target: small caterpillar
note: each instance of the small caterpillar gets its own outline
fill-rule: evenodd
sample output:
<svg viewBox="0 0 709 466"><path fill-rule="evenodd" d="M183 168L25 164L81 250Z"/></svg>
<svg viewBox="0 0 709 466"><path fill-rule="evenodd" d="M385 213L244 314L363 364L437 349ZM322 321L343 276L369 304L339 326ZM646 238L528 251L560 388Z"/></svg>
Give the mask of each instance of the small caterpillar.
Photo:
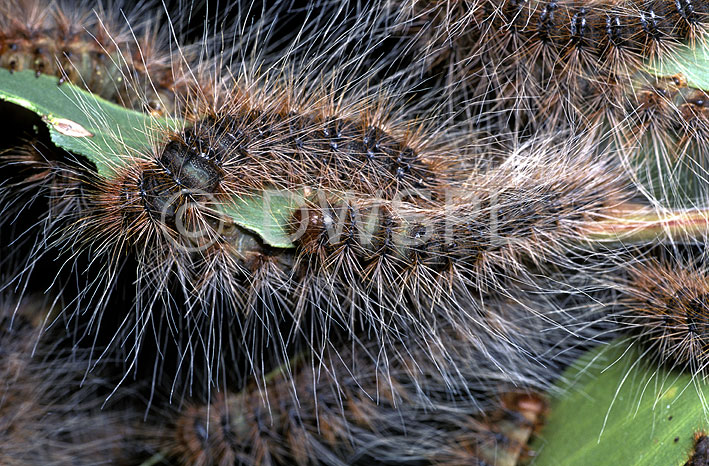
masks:
<svg viewBox="0 0 709 466"><path fill-rule="evenodd" d="M627 100L626 108L621 111L607 111L607 122L617 130L611 132L611 137L617 141L630 170L647 189L650 195L665 204L691 207L702 204L707 195L705 179L709 159L706 151L709 125L707 106L707 93L703 90L690 88L681 74L667 79L652 81L638 86Z"/></svg>
<svg viewBox="0 0 709 466"><path fill-rule="evenodd" d="M396 411L388 413L385 408L365 398L348 399L346 409L353 411L344 417L337 407L323 407L318 413L318 425L307 425L315 420L292 419L287 423L279 419L278 431L273 431L266 425L276 413L261 412L259 398L252 401L233 394L222 402L215 402L210 409L195 407L185 412L177 422L175 445L172 455L182 464L206 465L211 464L277 465L282 464L326 464L330 465L353 464L406 464L414 460L419 464L453 465L458 464L516 464L520 458L524 458L526 445L518 442L532 431L541 414L542 401L535 397L512 399L515 405L503 405L482 419L467 415L457 407L454 413L439 414L439 419L429 419L437 413L434 407L426 416L428 423L421 415L404 421L408 424L396 426L402 419L386 419L398 416ZM431 426L438 423L440 429L455 428L454 435ZM254 432L251 423L260 425L260 431ZM306 410L298 406L299 413ZM326 410L334 411L328 416ZM248 409L249 404L257 409ZM244 437L250 440L245 444Z"/></svg>
<svg viewBox="0 0 709 466"><path fill-rule="evenodd" d="M34 70L37 75L44 74L57 76L60 82L69 81L107 99L129 108L152 111L158 114L171 113L179 100L175 94L184 93L187 82L181 75L187 64L189 53L184 47L181 56L171 55L168 33L159 29L161 8L151 2L139 2L133 6L119 2L95 5L87 2L72 3L61 1L35 0L11 0L0 6L0 67L13 71Z"/></svg>
<svg viewBox="0 0 709 466"><path fill-rule="evenodd" d="M650 260L629 267L629 278L620 301L625 310L621 313L619 319L637 334L640 341L646 346L648 354L660 362L676 368L689 370L694 374L705 374L708 362L706 356L709 343L707 336L709 309L709 282L706 276L706 272L699 262L688 261L673 256L662 261Z"/></svg>
<svg viewBox="0 0 709 466"><path fill-rule="evenodd" d="M419 32L414 40L423 41L423 54L429 62L441 61L443 55L454 53L459 55L448 59L455 73L473 76L467 81L478 88L470 97L487 98L490 91L496 94L489 102L494 106L510 107L514 113L528 112L530 118L539 117L539 124L549 117L553 123L570 117L577 112L592 114L605 106L617 106L617 93L608 90L618 86L624 91L640 69L643 60L663 59L684 41L698 41L705 38L709 8L704 2L644 1L596 1L585 4L561 1L491 1L481 0L450 5L445 2L419 2L402 6L397 27L412 27ZM597 98L609 99L602 105L589 105Z"/></svg>
<svg viewBox="0 0 709 466"><path fill-rule="evenodd" d="M384 10L395 17L384 29L411 36L410 47L431 74L442 74L452 107L467 106L463 116L473 126L478 126L510 139L535 137L538 131L570 128L597 141L609 141L612 155L620 157L631 175L654 198L663 203L688 207L698 199L706 197L705 178L709 157L706 150L709 125L706 90L686 77L702 67L709 20L709 5L703 1L596 1L584 3L560 1L479 1L466 2L395 2ZM665 69L668 62L677 74L669 76Z"/></svg>

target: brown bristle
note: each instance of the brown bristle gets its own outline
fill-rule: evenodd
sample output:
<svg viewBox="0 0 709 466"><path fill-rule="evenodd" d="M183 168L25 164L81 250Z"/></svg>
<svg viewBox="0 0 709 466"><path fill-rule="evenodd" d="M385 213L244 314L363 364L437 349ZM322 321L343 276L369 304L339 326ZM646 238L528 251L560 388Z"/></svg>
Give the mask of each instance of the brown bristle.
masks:
<svg viewBox="0 0 709 466"><path fill-rule="evenodd" d="M689 370L693 373L703 373L707 370L709 343L709 281L703 269L679 260L669 260L665 262L652 261L635 265L630 268L630 280L625 291L624 303L627 310L622 317L624 322L630 326L636 328L640 341L648 348L654 358L673 367Z"/></svg>

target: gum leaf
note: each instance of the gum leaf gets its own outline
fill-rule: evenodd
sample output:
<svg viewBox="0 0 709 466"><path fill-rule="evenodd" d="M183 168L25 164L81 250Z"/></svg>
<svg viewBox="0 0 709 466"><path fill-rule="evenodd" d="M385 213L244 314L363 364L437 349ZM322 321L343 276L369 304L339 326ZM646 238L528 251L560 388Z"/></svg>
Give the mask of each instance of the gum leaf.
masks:
<svg viewBox="0 0 709 466"><path fill-rule="evenodd" d="M685 131L689 133L695 131L688 122L688 127L679 134L675 131L667 129L662 134L653 129L649 130L646 136L634 142L640 146L637 158L632 161L639 184L645 187L652 196L665 206L675 208L693 208L709 195L705 156L697 144L691 144L679 139ZM679 46L673 51L645 65L645 71L657 78L667 78L681 75L686 83L686 88L677 95L697 89L709 92L709 44L698 39L695 43ZM658 151L654 143L656 138L662 138L672 149L666 154ZM671 97L675 105L684 104L682 97ZM666 118L660 115L655 118Z"/></svg>
<svg viewBox="0 0 709 466"><path fill-rule="evenodd" d="M95 164L98 173L104 176L110 176L116 166L120 166L125 154L150 151L152 137L157 134L157 130L167 127L175 127L177 123L127 109L102 99L69 83L59 85L56 77L45 75L36 76L32 69L11 73L7 70L0 68L0 99L19 105L38 114L48 127L52 141L59 147L76 154L82 155Z"/></svg>
<svg viewBox="0 0 709 466"><path fill-rule="evenodd" d="M0 99L19 105L39 115L47 126L53 143L70 152L85 157L95 165L98 173L109 178L127 159L126 155L150 153L155 139L167 128L178 128L184 125L182 121L155 117L148 114L129 110L100 98L69 83L58 84L58 78L46 75L35 76L32 70L11 73L7 70L0 68ZM285 230L293 200L282 196L268 196L260 194L248 199L236 199L233 205L223 206L223 211L233 218L235 223L258 234L266 243L274 247L286 248L294 247ZM270 202L268 211L262 210L266 196Z"/></svg>
<svg viewBox="0 0 709 466"><path fill-rule="evenodd" d="M694 433L707 427L705 383L687 374L681 374L640 359L638 350L626 341L620 341L595 349L583 356L565 372L559 386L565 394L553 401L547 423L531 448L538 453L532 464L536 466L621 464L644 465L683 465L692 451Z"/></svg>
<svg viewBox="0 0 709 466"><path fill-rule="evenodd" d="M287 230L287 226L292 213L304 204L303 198L299 193L265 190L260 195L256 195L246 198L235 198L233 203L221 206L221 211L232 219L240 226L256 233L270 246L280 248L289 248L294 247L291 236Z"/></svg>

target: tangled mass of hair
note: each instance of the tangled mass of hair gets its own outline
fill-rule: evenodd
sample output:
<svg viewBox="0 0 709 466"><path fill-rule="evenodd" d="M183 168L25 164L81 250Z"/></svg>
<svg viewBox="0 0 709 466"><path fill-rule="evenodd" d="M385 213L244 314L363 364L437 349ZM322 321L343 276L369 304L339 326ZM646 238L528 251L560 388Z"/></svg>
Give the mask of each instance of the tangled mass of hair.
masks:
<svg viewBox="0 0 709 466"><path fill-rule="evenodd" d="M702 48L709 32L709 3L703 0L548 0L372 1L202 2L8 0L0 5L0 83L50 79L100 131L86 156L49 134L43 121L10 103L0 103L0 111L12 116L0 141L0 370L2 376L0 464L152 464L175 465L522 464L534 455L527 442L543 428L549 397L564 370L585 351L617 339L630 342L649 363L703 378L709 365L709 281L704 248L708 223L709 95L675 57ZM87 104L87 95L116 111L145 118L136 130L148 143L138 149L123 129Z"/></svg>

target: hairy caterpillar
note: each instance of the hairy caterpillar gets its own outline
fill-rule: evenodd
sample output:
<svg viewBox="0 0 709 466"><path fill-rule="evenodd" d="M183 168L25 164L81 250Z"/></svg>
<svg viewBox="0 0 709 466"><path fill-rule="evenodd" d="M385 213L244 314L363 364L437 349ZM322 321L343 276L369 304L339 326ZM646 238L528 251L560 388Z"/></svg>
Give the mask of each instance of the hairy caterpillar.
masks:
<svg viewBox="0 0 709 466"><path fill-rule="evenodd" d="M437 327L451 323L475 343L479 331L499 331L488 325L495 317L484 306L490 292L510 295L513 288L533 285L534 263L574 266L566 256L576 247L581 249L585 224L610 214L625 197L619 176L571 147L531 147L522 149L498 167L460 182L449 176L444 181L456 189L452 198L435 193L424 199L418 176L397 177L400 154L390 158L381 153L385 166L368 179L360 171L360 192L344 191L342 179L328 177L327 170L341 169L338 160L323 164L332 145L356 148L365 126L346 137L339 131L337 139L324 139L325 128L314 118L288 117L283 124L308 123L306 132L267 133L262 143L255 135L244 147L225 145L233 134L263 134L256 120L241 120L243 114L223 113L221 118L233 125L228 133L195 136L193 132L214 128L211 117L159 147L159 155L134 159L113 177L104 179L78 167L31 158L17 163L43 170L42 184L51 200L45 224L47 235L32 257L71 251L76 261L83 250L101 269L80 290L79 300L85 299L99 323L124 260L136 261L135 306L140 319L166 319L174 325L206 326L214 332L215 320L236 321L251 364L262 360L266 345L284 350L294 342L276 339L284 334L297 341L303 333L315 352L332 337L365 334L384 345L416 335L438 344ZM325 199L323 204L313 195L295 213L295 225L305 225L293 249L273 248L229 220L218 209L220 200L265 188L264 181L280 189L311 191ZM295 158L290 173L279 166L279 152L298 151L297 138L310 151ZM401 190L396 183L412 188L411 198L400 202L394 197ZM365 190L374 184L391 188L374 197ZM549 169L563 167L559 178L544 179ZM405 148L411 167L417 162L416 151ZM119 325L136 326L129 313ZM361 230L357 222L366 217L370 230ZM427 178L440 184L443 171ZM433 173L433 169L413 167L412 172ZM532 316L545 314L546 310L528 309ZM342 157L359 157L357 151L343 152ZM262 335L276 340L257 343ZM90 301L99 292L103 303ZM273 358L288 358L270 349ZM177 324L183 314L189 324ZM139 343L145 333L134 334ZM279 120L267 126L278 129ZM341 236L329 236L339 228ZM354 123L334 120L343 126Z"/></svg>
<svg viewBox="0 0 709 466"><path fill-rule="evenodd" d="M246 397L232 395L224 400L213 404L210 409L194 407L184 413L177 423L173 451L180 464L268 464L373 464L406 464L413 461L422 464L516 464L519 459L525 457L525 443L541 414L543 404L539 399L532 397L511 398L510 404L504 404L481 419L468 415L457 407L454 413L439 414L439 419L431 420L437 411L433 408L425 415L418 413L399 426L396 411L390 412L366 398L349 399L347 409L353 411L344 415L334 406L329 416L325 412L329 408L323 407L318 413L319 432L315 420L291 419L289 423L279 419L274 424L287 432L271 431L268 427L275 413L264 412L259 399L250 400ZM267 431L254 432L249 428L252 422ZM444 431L445 427L456 429L454 435ZM431 425L439 424L442 431L437 431ZM251 436L243 435L247 428ZM249 438L249 444L245 444L244 437ZM286 402L279 400L281 407ZM353 425L341 425L349 422Z"/></svg>
<svg viewBox="0 0 709 466"><path fill-rule="evenodd" d="M426 368L426 358L418 344L413 342L388 361L379 360L376 354L377 348L357 345L348 350L330 351L323 355L322 370L314 373L309 367L314 361L301 361L293 366L295 373L292 379L277 371L266 392L250 386L240 393L221 395L210 405L192 404L183 409L170 428L160 430L167 456L175 458L180 464L242 464L246 465L307 464L479 464L516 464L522 455L529 436L543 419L545 401L535 393L510 392L500 395L506 388L515 390L503 381L491 392L484 367L478 365L477 351L451 334L449 350L454 348L450 368L465 373L467 382L461 385L436 376L437 369Z"/></svg>
<svg viewBox="0 0 709 466"><path fill-rule="evenodd" d="M528 113L528 117L542 123L551 116L552 125L572 117L576 113L591 115L604 107L617 105L615 88L628 92L627 86L641 68L643 60L664 58L684 41L697 41L705 38L708 9L705 2L656 1L652 2L618 1L595 1L584 4L554 0L550 1L496 1L480 0L453 4L442 2L417 2L401 5L398 21L392 22L399 28L413 28L427 62L439 62L448 54L459 54L447 60L458 75L469 74L471 85L479 87L469 94L470 98L485 98L493 91L492 105L510 108L513 114ZM600 98L609 99L602 105L588 105Z"/></svg>
<svg viewBox="0 0 709 466"><path fill-rule="evenodd" d="M664 364L681 369L686 369L695 374L705 374L707 365L706 355L708 342L706 337L708 309L707 292L708 283L705 271L699 259L689 260L668 253L669 257L662 260L652 259L628 266L628 283L623 287L620 302L624 309L617 318L625 326L633 330L646 348L646 354Z"/></svg>
<svg viewBox="0 0 709 466"><path fill-rule="evenodd" d="M383 15L396 18L385 23L384 30L411 36L409 46L432 74L443 76L453 107L468 106L463 116L473 125L485 128L494 133L501 133L511 138L534 137L540 129L571 128L597 141L606 141L628 166L629 172L650 195L662 202L687 206L695 200L707 196L703 181L707 165L707 93L702 87L686 78L704 68L709 7L704 1L596 1L584 3L560 1L496 1L479 0L467 2L393 2Z"/></svg>

